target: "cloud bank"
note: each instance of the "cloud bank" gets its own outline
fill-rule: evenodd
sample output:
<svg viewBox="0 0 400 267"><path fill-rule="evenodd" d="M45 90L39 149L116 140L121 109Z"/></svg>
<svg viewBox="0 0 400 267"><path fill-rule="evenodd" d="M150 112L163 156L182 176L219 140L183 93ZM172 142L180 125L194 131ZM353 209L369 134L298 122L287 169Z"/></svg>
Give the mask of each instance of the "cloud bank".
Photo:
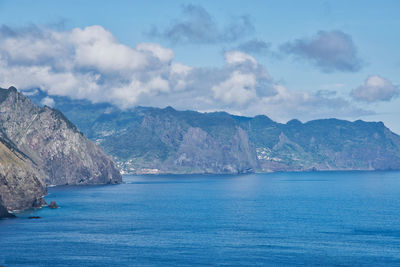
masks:
<svg viewBox="0 0 400 267"><path fill-rule="evenodd" d="M398 96L400 92L399 87L392 84L392 82L380 76L376 75L371 75L365 80L364 84L356 88L351 91L351 95L355 100L359 101L368 102L389 101Z"/></svg>
<svg viewBox="0 0 400 267"><path fill-rule="evenodd" d="M108 102L120 108L125 109L139 105L163 107L170 105L179 109L192 109L200 111L208 111L223 110L237 114L249 115L264 114L281 121L295 117L303 120L321 117L354 117L370 113L356 107L334 94L327 94L293 91L274 81L265 67L249 54L236 50L224 52L225 64L218 67L196 68L174 60L174 51L155 43L139 43L134 48L120 43L112 33L99 26L91 26L83 28L75 28L71 30L58 31L46 28L35 27L20 29L4 27L0 29L0 86L5 87L14 85L23 90L40 88L50 95L59 95L79 99L85 99L95 102ZM50 98L42 101L47 105L57 104Z"/></svg>
<svg viewBox="0 0 400 267"><path fill-rule="evenodd" d="M358 56L356 47L350 35L347 34L341 31L319 31L316 35L311 38L304 38L298 39L292 42L288 42L280 46L281 52L294 56L299 59L304 59L309 61L321 70L325 72L341 71L346 72L355 72L360 70L363 66L363 61Z"/></svg>

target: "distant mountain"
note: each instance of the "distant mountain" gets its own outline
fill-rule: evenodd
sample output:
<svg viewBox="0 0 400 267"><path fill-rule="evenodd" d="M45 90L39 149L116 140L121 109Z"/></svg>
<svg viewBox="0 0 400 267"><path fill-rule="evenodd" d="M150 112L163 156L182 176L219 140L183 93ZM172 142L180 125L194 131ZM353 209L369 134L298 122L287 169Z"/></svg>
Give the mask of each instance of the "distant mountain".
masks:
<svg viewBox="0 0 400 267"><path fill-rule="evenodd" d="M123 182L121 176L111 159L107 157L97 145L87 139L60 111L47 107L39 107L13 87L7 89L0 89L0 213L5 208L9 210L24 209L35 207L39 207L45 203L43 197L46 193L46 184L56 185L67 184L102 184Z"/></svg>
<svg viewBox="0 0 400 267"><path fill-rule="evenodd" d="M316 120L304 123L294 119L286 124L277 123L263 115L252 117L235 116L224 112L202 113L191 111L177 111L170 107L164 109L144 107L138 107L131 110L122 111L108 104L93 104L84 100L71 100L65 97L54 97L56 108L60 109L87 137L94 141L116 160L118 166L126 173L233 173L285 171L334 170L379 170L400 169L400 137L391 131L381 122L365 122L360 120L353 122L335 119ZM31 98L39 104L46 95L40 91Z"/></svg>

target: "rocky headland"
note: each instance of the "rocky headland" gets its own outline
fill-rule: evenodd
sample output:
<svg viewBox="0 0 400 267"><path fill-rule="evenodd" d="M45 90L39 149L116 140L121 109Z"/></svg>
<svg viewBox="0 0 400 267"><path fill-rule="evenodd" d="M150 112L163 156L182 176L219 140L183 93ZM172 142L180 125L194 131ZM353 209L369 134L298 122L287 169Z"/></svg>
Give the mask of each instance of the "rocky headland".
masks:
<svg viewBox="0 0 400 267"><path fill-rule="evenodd" d="M0 195L2 202L0 206L9 210L18 210L39 207L45 204L43 197L46 193L46 184L53 185L113 184L122 182L122 177L111 159L105 155L97 145L87 139L60 111L47 107L40 107L32 103L30 99L18 92L16 88L11 87L7 89L0 89Z"/></svg>

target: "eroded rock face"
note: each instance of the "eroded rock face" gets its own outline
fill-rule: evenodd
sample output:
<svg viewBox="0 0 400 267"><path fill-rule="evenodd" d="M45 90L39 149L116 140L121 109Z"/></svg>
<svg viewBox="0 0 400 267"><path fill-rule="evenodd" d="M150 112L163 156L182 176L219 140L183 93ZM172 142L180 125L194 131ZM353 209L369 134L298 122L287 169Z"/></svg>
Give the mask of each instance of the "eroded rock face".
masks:
<svg viewBox="0 0 400 267"><path fill-rule="evenodd" d="M169 157L163 165L162 170L177 173L181 172L188 173L240 173L253 172L257 167L257 162L254 149L249 143L248 135L240 127L234 130L232 138L225 141L218 141L200 128L189 127L184 133L177 152Z"/></svg>
<svg viewBox="0 0 400 267"><path fill-rule="evenodd" d="M8 89L0 89L0 217L8 217L13 215L7 211L14 210L21 210L40 207L46 204L43 198L46 193L46 183L55 185L68 184L97 184L118 183L122 181L121 175L112 162L95 144L85 138L72 123L67 120L60 111L46 107L42 108L35 105L28 98L17 92L16 88L12 87Z"/></svg>
<svg viewBox="0 0 400 267"><path fill-rule="evenodd" d="M93 143L85 138L71 122L65 118L63 114L57 110L47 107L42 108L34 104L26 97L18 92L13 86L8 89L0 89L0 125L1 129L5 134L16 146L21 152L25 154L42 170L44 174L43 178L47 184L57 185L68 184L99 184L118 183L122 181L121 175L110 159Z"/></svg>
<svg viewBox="0 0 400 267"><path fill-rule="evenodd" d="M35 166L30 159L20 152L8 141L0 137L0 204L7 210L21 210L31 208L39 207L45 204L43 197L46 193L46 187L44 182L41 178L42 174ZM2 215L6 215L3 211Z"/></svg>

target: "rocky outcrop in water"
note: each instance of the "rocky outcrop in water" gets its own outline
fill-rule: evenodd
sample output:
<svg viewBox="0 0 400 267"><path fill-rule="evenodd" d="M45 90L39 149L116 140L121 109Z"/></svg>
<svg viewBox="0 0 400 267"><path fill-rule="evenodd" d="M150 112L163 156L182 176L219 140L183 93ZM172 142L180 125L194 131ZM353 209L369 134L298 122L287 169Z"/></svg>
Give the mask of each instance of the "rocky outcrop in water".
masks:
<svg viewBox="0 0 400 267"><path fill-rule="evenodd" d="M55 201L51 201L49 205L47 206L52 209L56 209L60 207L56 204L56 202Z"/></svg>

